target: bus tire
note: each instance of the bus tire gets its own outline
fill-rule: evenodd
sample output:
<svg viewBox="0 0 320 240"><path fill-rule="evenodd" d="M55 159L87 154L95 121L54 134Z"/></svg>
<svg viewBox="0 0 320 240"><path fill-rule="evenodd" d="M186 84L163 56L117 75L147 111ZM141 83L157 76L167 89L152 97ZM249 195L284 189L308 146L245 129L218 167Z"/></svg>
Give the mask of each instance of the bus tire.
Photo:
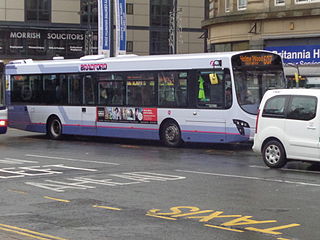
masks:
<svg viewBox="0 0 320 240"><path fill-rule="evenodd" d="M54 140L57 140L62 138L62 125L60 119L58 117L54 116L55 117L51 117L48 121L47 128L47 133L48 137Z"/></svg>
<svg viewBox="0 0 320 240"><path fill-rule="evenodd" d="M161 140L164 144L165 145L169 147L177 147L181 145L182 143L181 135L181 131L177 123L176 122L171 120L164 123L163 127L161 129Z"/></svg>
<svg viewBox="0 0 320 240"><path fill-rule="evenodd" d="M287 160L285 150L282 144L277 140L269 140L264 146L262 151L263 159L264 163L270 168L282 168L287 162Z"/></svg>

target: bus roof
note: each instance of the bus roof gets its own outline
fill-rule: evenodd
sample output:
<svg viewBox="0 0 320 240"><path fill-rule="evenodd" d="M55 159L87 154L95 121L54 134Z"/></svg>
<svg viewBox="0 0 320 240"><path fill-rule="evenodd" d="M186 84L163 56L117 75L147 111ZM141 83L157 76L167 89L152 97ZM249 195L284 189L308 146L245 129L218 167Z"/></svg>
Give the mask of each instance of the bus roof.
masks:
<svg viewBox="0 0 320 240"><path fill-rule="evenodd" d="M51 60L36 60L28 59L16 60L9 62L6 66L6 74L34 74L67 73L90 72L102 71L107 72L118 71L161 70L204 68L212 68L212 61L218 60L222 60L221 68L230 67L230 60L232 56L244 53L263 52L274 54L270 52L262 50L250 50L246 51L227 52L211 53L178 54L172 55L151 55L147 56L127 55L121 55L117 57L111 57L107 58L102 55L93 55L85 56L79 59L61 59L59 58Z"/></svg>

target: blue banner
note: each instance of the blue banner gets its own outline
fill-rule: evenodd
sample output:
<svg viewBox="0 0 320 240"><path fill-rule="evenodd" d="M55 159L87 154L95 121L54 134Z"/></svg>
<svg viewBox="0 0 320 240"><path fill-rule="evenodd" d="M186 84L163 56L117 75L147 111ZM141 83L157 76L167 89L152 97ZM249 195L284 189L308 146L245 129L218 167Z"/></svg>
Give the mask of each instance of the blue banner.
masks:
<svg viewBox="0 0 320 240"><path fill-rule="evenodd" d="M126 54L126 38L127 30L126 11L126 0L115 0L116 20L116 50L117 54L116 55Z"/></svg>
<svg viewBox="0 0 320 240"><path fill-rule="evenodd" d="M271 51L277 53L283 58L283 62L286 63L291 63L300 65L313 64L320 64L320 45L307 45L305 46L286 46L270 47L266 47L265 50Z"/></svg>
<svg viewBox="0 0 320 240"><path fill-rule="evenodd" d="M99 11L98 18L98 54L102 54L107 56L108 57L110 56L110 52L111 24L111 5L110 0L98 0L98 13Z"/></svg>

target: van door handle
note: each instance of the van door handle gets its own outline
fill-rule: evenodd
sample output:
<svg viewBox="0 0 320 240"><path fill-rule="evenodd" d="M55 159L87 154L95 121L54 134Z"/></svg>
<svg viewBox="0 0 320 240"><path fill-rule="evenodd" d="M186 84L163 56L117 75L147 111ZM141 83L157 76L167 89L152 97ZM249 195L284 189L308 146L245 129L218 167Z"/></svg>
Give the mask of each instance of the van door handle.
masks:
<svg viewBox="0 0 320 240"><path fill-rule="evenodd" d="M82 112L85 113L86 113L86 108L82 108Z"/></svg>
<svg viewBox="0 0 320 240"><path fill-rule="evenodd" d="M317 128L315 127L308 126L307 129L314 130Z"/></svg>

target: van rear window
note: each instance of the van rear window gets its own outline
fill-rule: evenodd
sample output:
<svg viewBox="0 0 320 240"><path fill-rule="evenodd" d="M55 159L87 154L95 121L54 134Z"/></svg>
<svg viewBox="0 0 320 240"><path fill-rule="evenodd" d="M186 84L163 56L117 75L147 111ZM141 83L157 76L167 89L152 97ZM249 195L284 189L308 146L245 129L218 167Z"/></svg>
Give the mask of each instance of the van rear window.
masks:
<svg viewBox="0 0 320 240"><path fill-rule="evenodd" d="M284 118L285 116L285 105L287 97L288 96L278 96L271 98L267 101L263 110L262 115L264 117L273 117Z"/></svg>

